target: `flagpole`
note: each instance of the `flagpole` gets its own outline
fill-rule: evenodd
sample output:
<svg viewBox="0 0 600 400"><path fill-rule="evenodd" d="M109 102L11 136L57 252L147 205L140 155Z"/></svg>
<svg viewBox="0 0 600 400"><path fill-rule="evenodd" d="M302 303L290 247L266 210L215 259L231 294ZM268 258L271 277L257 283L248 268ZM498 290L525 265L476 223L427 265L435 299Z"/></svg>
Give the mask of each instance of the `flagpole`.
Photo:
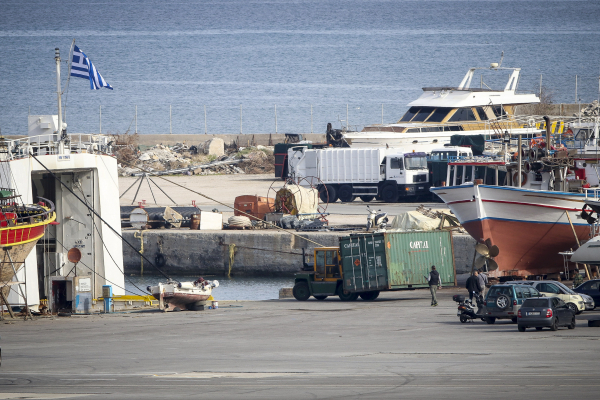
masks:
<svg viewBox="0 0 600 400"><path fill-rule="evenodd" d="M62 115L61 94L60 71L60 60L61 62L59 48L55 48L56 73L57 79L57 89L58 111L58 127L57 131L58 139L60 142L59 147L59 151L62 155L64 149L64 145L62 141L61 142L62 136Z"/></svg>

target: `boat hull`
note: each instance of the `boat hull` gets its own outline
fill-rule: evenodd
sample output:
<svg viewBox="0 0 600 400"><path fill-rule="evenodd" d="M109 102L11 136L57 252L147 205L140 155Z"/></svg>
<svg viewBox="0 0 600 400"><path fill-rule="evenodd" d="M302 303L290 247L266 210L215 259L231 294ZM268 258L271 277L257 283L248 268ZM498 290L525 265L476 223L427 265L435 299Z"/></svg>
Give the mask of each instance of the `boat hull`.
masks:
<svg viewBox="0 0 600 400"><path fill-rule="evenodd" d="M190 282L176 283L178 282L171 282L164 284L161 283L156 286L152 286L148 288L154 298L164 303L166 309L171 310L179 309L180 310L191 310L196 302L208 300L212 294L213 286L209 284L205 285L195 285Z"/></svg>
<svg viewBox="0 0 600 400"><path fill-rule="evenodd" d="M588 239L590 232L589 225L580 219L578 214L585 203L585 195L575 193L557 192L473 184L460 186L435 188L431 190L442 198L459 220L468 233L480 243L488 239L501 250L495 260L499 266L498 270L490 272L490 276L521 276L551 274L564 271L563 257L558 252L570 250L577 247L574 231L579 240ZM573 224L571 229L567 212Z"/></svg>
<svg viewBox="0 0 600 400"><path fill-rule="evenodd" d="M173 310L177 308L181 310L187 310L191 309L194 304L199 301L204 301L208 300L211 295L209 294L200 294L178 293L165 293L163 297L163 301L167 304L169 309ZM152 294L158 300L160 300L160 294Z"/></svg>

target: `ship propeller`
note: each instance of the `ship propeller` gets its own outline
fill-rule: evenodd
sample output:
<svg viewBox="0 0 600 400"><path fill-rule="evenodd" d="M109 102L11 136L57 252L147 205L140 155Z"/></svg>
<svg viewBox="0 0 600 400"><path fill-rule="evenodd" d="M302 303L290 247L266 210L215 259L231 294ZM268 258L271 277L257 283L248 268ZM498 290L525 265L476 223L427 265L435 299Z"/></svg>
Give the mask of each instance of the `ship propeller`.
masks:
<svg viewBox="0 0 600 400"><path fill-rule="evenodd" d="M499 248L495 245L492 244L491 239L485 239L485 243L481 243L477 244L475 250L480 256L475 261L475 265L477 269L482 267L487 264L487 270L490 271L497 270L498 266L497 262L493 258L499 255Z"/></svg>

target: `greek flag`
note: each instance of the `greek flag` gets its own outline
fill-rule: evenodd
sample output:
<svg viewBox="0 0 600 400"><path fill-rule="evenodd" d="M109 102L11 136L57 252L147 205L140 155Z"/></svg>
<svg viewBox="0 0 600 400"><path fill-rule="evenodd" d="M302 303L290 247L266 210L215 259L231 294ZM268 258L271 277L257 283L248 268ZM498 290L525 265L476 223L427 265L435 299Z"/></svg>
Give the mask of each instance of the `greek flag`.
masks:
<svg viewBox="0 0 600 400"><path fill-rule="evenodd" d="M89 79L91 90L99 90L102 86L112 90L114 89L106 82L88 57L76 46L74 46L71 67L71 76L80 77L80 78Z"/></svg>

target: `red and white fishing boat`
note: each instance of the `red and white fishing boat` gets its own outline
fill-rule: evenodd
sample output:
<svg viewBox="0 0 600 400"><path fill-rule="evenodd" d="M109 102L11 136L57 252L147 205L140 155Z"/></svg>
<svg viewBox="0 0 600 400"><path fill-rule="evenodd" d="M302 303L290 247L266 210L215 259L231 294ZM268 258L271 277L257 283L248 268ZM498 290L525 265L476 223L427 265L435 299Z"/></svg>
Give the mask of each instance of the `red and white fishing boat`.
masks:
<svg viewBox="0 0 600 400"><path fill-rule="evenodd" d="M160 283L155 286L148 286L147 289L156 299L164 303L164 308L168 310L183 310L192 309L196 302L208 300L212 294L212 290L220 285L216 279L211 281L200 278L193 282L177 282L169 280L166 284Z"/></svg>
<svg viewBox="0 0 600 400"><path fill-rule="evenodd" d="M495 260L499 266L497 270L489 272L491 276L520 276L537 275L562 272L564 268L562 256L557 253L577 246L569 220L570 216L575 232L580 240L587 239L590 231L588 223L578 217L585 202L585 194L521 188L507 186L477 185L471 183L457 186L439 187L430 189L446 203L470 235L481 243L488 239L501 250Z"/></svg>
<svg viewBox="0 0 600 400"><path fill-rule="evenodd" d="M26 258L35 246L38 240L44 236L46 225L54 223L56 216L53 203L47 199L37 204L21 204L20 195L16 194L14 189L0 188L0 247L1 251L0 256L1 260L0 267L0 289L4 286L2 294L7 295L9 283L21 268Z"/></svg>

